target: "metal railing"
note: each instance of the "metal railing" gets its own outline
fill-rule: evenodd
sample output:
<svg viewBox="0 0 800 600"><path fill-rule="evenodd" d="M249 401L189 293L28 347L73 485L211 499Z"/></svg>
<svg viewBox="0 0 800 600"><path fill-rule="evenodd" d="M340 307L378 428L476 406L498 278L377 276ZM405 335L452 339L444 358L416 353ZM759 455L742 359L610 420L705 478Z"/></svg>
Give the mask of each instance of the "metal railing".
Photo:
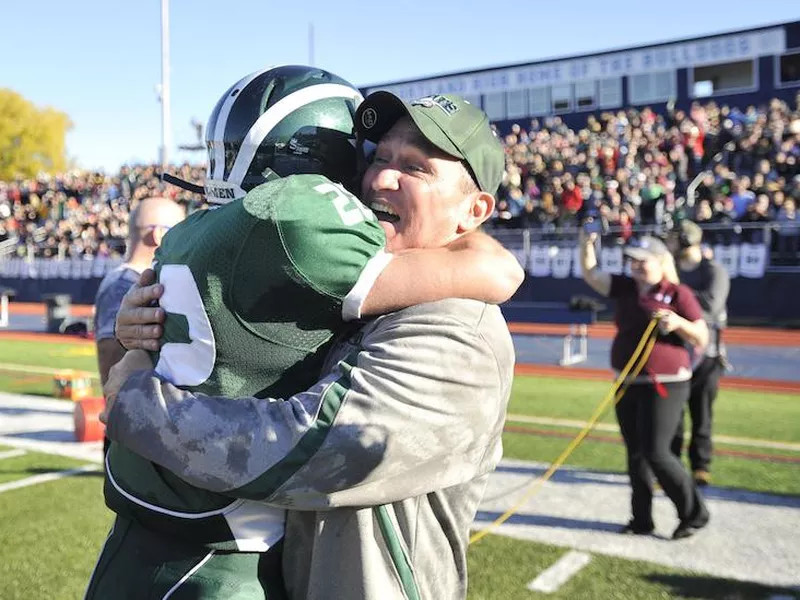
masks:
<svg viewBox="0 0 800 600"><path fill-rule="evenodd" d="M713 248L720 246L732 246L740 244L758 244L766 246L768 259L767 272L775 272L800 271L800 254L798 250L798 237L800 233L795 225L776 222L760 223L709 224L701 225L704 233L703 245ZM548 224L542 227L524 228L487 227L487 231L505 246L519 255L529 256L532 247L536 245L548 245L558 248L574 247L577 243L580 230L576 225L558 227L553 224ZM625 243L625 230L619 227L606 227L600 236L600 246L619 246ZM655 225L637 225L632 228L631 237L646 235L664 236L667 232L666 227Z"/></svg>

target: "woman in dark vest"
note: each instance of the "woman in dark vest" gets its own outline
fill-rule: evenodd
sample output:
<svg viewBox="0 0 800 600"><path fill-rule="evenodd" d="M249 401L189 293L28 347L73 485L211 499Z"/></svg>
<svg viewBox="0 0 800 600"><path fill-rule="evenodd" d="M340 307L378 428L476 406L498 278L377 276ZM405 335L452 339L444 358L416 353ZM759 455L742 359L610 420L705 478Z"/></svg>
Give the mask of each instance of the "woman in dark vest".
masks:
<svg viewBox="0 0 800 600"><path fill-rule="evenodd" d="M676 507L679 523L672 536L674 540L689 537L709 522L709 513L692 478L669 448L689 395L692 371L689 347L704 347L708 340L708 331L699 304L690 288L679 283L673 259L666 245L657 238L646 236L626 246L625 253L630 261L630 276L604 273L598 269L595 251L596 235L582 231L579 239L584 280L597 292L616 301L615 323L618 329L611 348L611 366L618 373L623 369L634 352L651 319L658 318L657 339L648 360L639 374L630 384L616 407L616 414L627 451L629 476L632 489L632 517L621 533L650 534L655 529L652 517L653 476Z"/></svg>

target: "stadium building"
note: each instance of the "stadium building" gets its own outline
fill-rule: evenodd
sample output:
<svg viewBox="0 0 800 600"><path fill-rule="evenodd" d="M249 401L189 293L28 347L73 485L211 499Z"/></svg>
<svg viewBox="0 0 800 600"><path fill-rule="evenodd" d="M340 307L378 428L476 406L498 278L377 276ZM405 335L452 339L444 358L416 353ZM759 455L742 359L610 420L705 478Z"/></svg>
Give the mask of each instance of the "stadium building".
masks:
<svg viewBox="0 0 800 600"><path fill-rule="evenodd" d="M741 107L765 103L774 97L792 102L800 87L800 21L610 51L467 71L368 86L361 90L365 94L386 89L407 100L437 93L452 93L460 95L482 108L502 132L513 124L550 115L558 115L570 126L582 126L588 114L624 108L649 106L659 112L673 99L677 107L685 109L694 101L709 101Z"/></svg>

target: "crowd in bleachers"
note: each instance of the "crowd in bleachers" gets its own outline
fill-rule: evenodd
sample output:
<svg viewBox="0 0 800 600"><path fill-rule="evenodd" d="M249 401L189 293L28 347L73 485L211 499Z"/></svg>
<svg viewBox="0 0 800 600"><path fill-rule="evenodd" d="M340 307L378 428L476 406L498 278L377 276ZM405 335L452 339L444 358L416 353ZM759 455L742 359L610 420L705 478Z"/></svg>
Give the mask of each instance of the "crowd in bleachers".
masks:
<svg viewBox="0 0 800 600"><path fill-rule="evenodd" d="M636 225L668 227L678 218L691 218L704 225L767 224L774 230L773 242L777 250L796 255L800 238L796 209L800 196L800 94L793 107L774 99L767 107L740 109L696 102L688 112L670 109L662 116L649 109L609 112L589 117L583 128L571 130L557 115L516 126L502 138L507 150L507 177L499 193L493 226L555 231L593 216L621 242L628 238ZM161 183L153 166L125 167L115 175L79 172L27 181L0 182L0 246L14 244L16 254L41 257L116 256L123 252L130 206L142 197L159 193L190 202L197 201L191 194ZM204 167L183 165L177 174L191 181L201 181ZM703 171L710 171L690 195L689 184Z"/></svg>
<svg viewBox="0 0 800 600"><path fill-rule="evenodd" d="M124 254L128 228L128 216L131 206L143 198L155 195L166 195L188 203L196 201L196 197L173 186L166 186L159 179L156 165L124 167L115 175L92 172L76 171L52 177L43 176L33 180L0 182L0 246L14 243L12 254L21 256L74 258L79 257L90 259L96 256L117 257ZM180 175L191 180L202 179L205 168L185 165L178 170Z"/></svg>
<svg viewBox="0 0 800 600"><path fill-rule="evenodd" d="M707 227L709 239L724 235L721 231L742 223L749 238L764 240L765 232L745 224L770 224L774 246L781 253L796 255L800 230L796 210L800 195L800 94L792 107L776 99L765 107L741 110L711 103L694 103L688 112L669 108L663 116L649 109L609 112L589 117L585 127L577 130L567 127L558 116L532 121L527 128L516 124L503 139L509 151L506 181L501 189L494 225L515 228L538 228L549 232L593 217L621 241L630 237L635 226L669 227L680 218L692 218ZM705 171L694 191L688 189L691 182Z"/></svg>

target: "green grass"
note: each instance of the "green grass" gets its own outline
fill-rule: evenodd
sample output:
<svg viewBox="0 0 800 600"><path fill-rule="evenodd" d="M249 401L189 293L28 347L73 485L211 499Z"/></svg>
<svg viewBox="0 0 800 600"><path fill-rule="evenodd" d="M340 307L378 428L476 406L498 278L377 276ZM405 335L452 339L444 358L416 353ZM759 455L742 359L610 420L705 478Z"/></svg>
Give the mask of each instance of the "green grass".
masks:
<svg viewBox="0 0 800 600"><path fill-rule="evenodd" d="M10 491L0 494L0 549L0 581L2 585L0 596L5 600L29 600L34 598L77 599L81 598L100 549L110 527L112 515L103 505L101 472L70 477L59 480Z"/></svg>
<svg viewBox="0 0 800 600"><path fill-rule="evenodd" d="M800 442L800 396L732 390L721 390L715 403L714 428L716 434L790 442ZM587 420L610 389L612 381L605 382L519 376L514 379L509 413L566 419ZM601 422L615 423L614 410L610 408Z"/></svg>
<svg viewBox="0 0 800 600"><path fill-rule="evenodd" d="M17 600L33 598L80 598L113 518L103 505L100 473L71 477L0 494L0 562L0 599ZM665 598L761 599L788 591L700 575L644 562L594 555L592 562L556 593L546 597L609 600ZM469 549L470 600L485 600L545 597L524 588L540 572L553 564L566 550L553 546L490 535ZM715 434L800 443L800 397L723 390L716 404ZM517 377L515 383L509 413L585 421L608 390L611 383L547 378ZM768 492L800 495L800 465L767 462L716 455L713 469L715 485ZM4 341L0 348L0 362L56 368L72 368L96 373L94 346L85 344L17 342ZM554 459L567 447L570 439L507 432L504 436L505 456L546 463ZM566 464L605 471L622 472L626 469L623 445L587 439L570 457ZM21 457L0 461L0 483L46 472L63 470L82 464L75 460L31 452ZM53 388L52 378L0 372L0 389L50 396ZM799 456L798 452L720 445L743 451L781 456ZM531 429L578 434L576 429L519 423ZM614 438L618 433L601 431L595 435ZM611 410L602 422L616 423Z"/></svg>
<svg viewBox="0 0 800 600"><path fill-rule="evenodd" d="M27 452L21 456L0 460L0 484L21 479L40 474L71 469L86 464L79 460L36 452Z"/></svg>
<svg viewBox="0 0 800 600"><path fill-rule="evenodd" d="M49 375L33 374L11 369L5 370L0 369L0 390L5 392L47 397L52 397L54 393L54 388L53 377ZM91 396L102 396L102 388L98 380L92 380Z"/></svg>
<svg viewBox="0 0 800 600"><path fill-rule="evenodd" d="M16 393L51 397L54 392L53 376L44 374L30 373L23 370L14 369L13 365L40 367L51 369L73 369L97 375L97 362L94 344L62 342L64 343L4 340L0 348L0 365L6 365L0 368L0 390ZM102 395L102 389L97 379L92 381L92 395Z"/></svg>
<svg viewBox="0 0 800 600"><path fill-rule="evenodd" d="M764 600L774 594L792 595L790 591L737 581L717 578L649 563L594 554L592 561L555 593L549 594L529 591L525 586L569 550L534 542L522 541L494 535L490 535L470 547L468 554L470 600L521 600L533 598L611 600L646 600L674 598Z"/></svg>
<svg viewBox="0 0 800 600"><path fill-rule="evenodd" d="M768 462L716 455L713 462L713 482L715 486L734 488L761 492L800 495L800 463L782 463ZM503 436L504 450L504 457L547 463L554 461L568 447L569 439L557 438L506 432ZM566 464L600 471L624 473L626 470L624 445L586 440L569 457ZM536 427L540 429L557 430L557 428ZM577 430L569 430L575 435Z"/></svg>
<svg viewBox="0 0 800 600"><path fill-rule="evenodd" d="M721 390L715 404L714 433L720 435L797 443L800 439L800 396ZM552 378L538 378L522 376L515 379L508 413L513 414L585 421L610 389L610 383ZM714 485L765 492L800 495L800 463L769 462L717 454L713 463ZM550 463L555 460L568 445L571 439L505 432L504 438L505 457ZM565 464L605 471L622 472L626 470L624 445L586 439L568 458ZM719 449L727 448L754 454L799 457L799 452L718 444ZM524 427L545 431L566 432L573 436L578 434L578 429L518 423ZM614 410L610 408L600 422L615 424ZM601 431L595 435L618 438L618 433Z"/></svg>
<svg viewBox="0 0 800 600"><path fill-rule="evenodd" d="M77 369L93 373L97 373L97 359L94 345L86 342L76 343L65 342L61 343L51 342L44 343L36 341L3 340L0 350L0 363L5 363L46 367L56 369Z"/></svg>

